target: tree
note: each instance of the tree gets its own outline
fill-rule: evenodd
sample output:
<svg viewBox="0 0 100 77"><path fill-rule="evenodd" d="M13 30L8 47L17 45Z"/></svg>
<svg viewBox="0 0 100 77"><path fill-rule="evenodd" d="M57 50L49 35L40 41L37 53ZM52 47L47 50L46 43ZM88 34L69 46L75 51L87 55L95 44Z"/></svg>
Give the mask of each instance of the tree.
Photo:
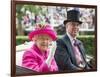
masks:
<svg viewBox="0 0 100 77"><path fill-rule="evenodd" d="M24 34L24 30L23 32L21 21L22 21L22 16L24 16L24 14L21 10L23 6L24 5L16 5L16 16L18 20L18 24L16 25L17 27L17 34L19 35L23 35Z"/></svg>
<svg viewBox="0 0 100 77"><path fill-rule="evenodd" d="M27 10L31 12L31 14L34 13L35 15L39 15L37 14L42 13L42 7L35 5L29 5L17 4L16 7L16 16L18 20L18 22L17 27L18 25L17 31L18 35L24 35L24 31L22 27L21 20L22 22L22 17L25 15Z"/></svg>

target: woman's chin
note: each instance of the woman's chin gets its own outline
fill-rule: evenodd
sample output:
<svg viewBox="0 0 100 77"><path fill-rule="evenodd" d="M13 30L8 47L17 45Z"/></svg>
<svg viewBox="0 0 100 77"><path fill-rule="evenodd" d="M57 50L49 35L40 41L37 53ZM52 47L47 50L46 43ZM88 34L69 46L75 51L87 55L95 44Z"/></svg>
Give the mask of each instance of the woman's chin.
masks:
<svg viewBox="0 0 100 77"><path fill-rule="evenodd" d="M47 47L43 47L42 50L42 51L46 51L48 48Z"/></svg>

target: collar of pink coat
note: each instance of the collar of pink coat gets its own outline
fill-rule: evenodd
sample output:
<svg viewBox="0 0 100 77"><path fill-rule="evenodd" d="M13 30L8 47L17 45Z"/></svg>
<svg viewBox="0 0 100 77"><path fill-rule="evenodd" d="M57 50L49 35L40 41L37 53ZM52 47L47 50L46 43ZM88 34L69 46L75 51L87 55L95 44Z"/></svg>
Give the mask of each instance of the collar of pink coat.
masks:
<svg viewBox="0 0 100 77"><path fill-rule="evenodd" d="M34 44L31 48L36 52L41 55L43 56L47 56L48 52L48 50L43 52L40 50L36 44Z"/></svg>

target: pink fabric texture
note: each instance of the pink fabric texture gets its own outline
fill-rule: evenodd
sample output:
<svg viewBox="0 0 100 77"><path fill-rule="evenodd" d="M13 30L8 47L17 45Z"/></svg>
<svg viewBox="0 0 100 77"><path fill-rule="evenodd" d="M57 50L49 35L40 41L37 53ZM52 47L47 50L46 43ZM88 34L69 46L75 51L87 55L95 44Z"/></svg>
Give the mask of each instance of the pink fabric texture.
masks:
<svg viewBox="0 0 100 77"><path fill-rule="evenodd" d="M23 56L22 62L22 66L26 68L28 68L38 72L45 72L58 71L58 68L54 58L52 60L50 67L47 67L49 66L45 63L45 59L46 60L48 55L47 51L42 53L36 45L34 45L29 49L27 49Z"/></svg>
<svg viewBox="0 0 100 77"><path fill-rule="evenodd" d="M43 26L43 25L39 24L37 25L36 26L35 30L33 30L33 31L28 34L30 35L28 35L30 40L33 40L31 39L35 36L34 35L42 34L46 34L50 36L53 40L56 40L57 39L57 35L53 28L51 27L53 26L46 24L48 25L44 25L46 27L40 27Z"/></svg>

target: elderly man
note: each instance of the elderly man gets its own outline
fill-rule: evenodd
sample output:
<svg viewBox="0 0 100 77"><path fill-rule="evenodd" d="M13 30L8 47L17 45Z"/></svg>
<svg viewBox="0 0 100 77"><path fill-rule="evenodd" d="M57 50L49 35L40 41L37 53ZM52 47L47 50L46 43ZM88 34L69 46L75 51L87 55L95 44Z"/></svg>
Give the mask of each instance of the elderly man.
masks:
<svg viewBox="0 0 100 77"><path fill-rule="evenodd" d="M59 70L60 71L76 71L85 69L89 69L89 67L86 61L86 59L85 50L81 41L76 38L77 35L79 31L79 26L83 23L79 20L80 12L78 10L72 9L74 10L69 10L67 13L67 20L64 21L64 24L66 28L66 33L62 38L57 40L57 49L55 55L55 59L57 63Z"/></svg>

